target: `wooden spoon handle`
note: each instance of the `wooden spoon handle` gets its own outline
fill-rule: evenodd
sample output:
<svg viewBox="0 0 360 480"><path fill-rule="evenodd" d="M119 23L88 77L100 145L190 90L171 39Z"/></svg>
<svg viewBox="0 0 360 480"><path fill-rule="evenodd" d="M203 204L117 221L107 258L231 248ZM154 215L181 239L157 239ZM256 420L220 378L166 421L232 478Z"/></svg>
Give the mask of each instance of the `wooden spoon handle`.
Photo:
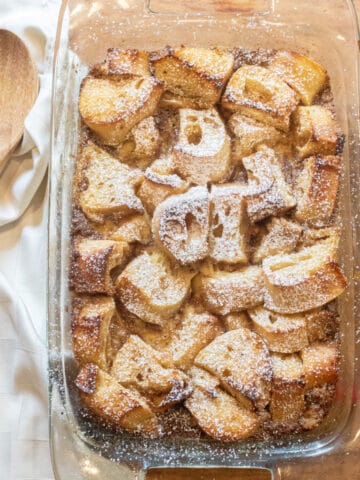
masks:
<svg viewBox="0 0 360 480"><path fill-rule="evenodd" d="M23 135L25 118L31 109L38 95L38 75L36 67L32 60L29 52L22 40L10 31L0 29L0 172L4 164L6 159L16 146Z"/></svg>

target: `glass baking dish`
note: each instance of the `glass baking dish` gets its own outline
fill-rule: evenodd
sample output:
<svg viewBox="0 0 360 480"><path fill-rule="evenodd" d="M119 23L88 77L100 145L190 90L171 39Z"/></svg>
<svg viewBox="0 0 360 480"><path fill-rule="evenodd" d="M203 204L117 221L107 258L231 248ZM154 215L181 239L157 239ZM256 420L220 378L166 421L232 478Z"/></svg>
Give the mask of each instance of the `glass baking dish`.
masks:
<svg viewBox="0 0 360 480"><path fill-rule="evenodd" d="M49 261L48 308L50 429L54 472L57 479L128 479L143 478L148 469L155 467L250 467L270 469L273 478L314 478L307 474L306 465L311 465L311 473L327 472L328 478L339 478L339 459L360 449L360 410L357 404L360 343L358 327L359 305L359 250L356 245L359 234L358 210L359 200L359 115L358 27L353 3L349 0L293 0L229 0L225 2L212 0L193 2L186 0L105 0L101 1L71 0L63 1L60 13L54 59L52 150L50 175ZM346 136L343 176L339 202L342 226L341 261L350 285L340 300L342 363L334 405L326 421L317 429L309 433L267 442L251 440L234 444L225 444L209 439L166 438L153 440L103 431L78 415L78 401L74 386L76 370L71 348L68 273L72 175L77 146L78 123L77 100L80 83L90 65L102 60L108 47L136 48L149 50L162 48L165 44L195 46L218 46L251 48L282 48L308 54L326 67L329 73L339 122ZM332 461L336 466L329 470Z"/></svg>

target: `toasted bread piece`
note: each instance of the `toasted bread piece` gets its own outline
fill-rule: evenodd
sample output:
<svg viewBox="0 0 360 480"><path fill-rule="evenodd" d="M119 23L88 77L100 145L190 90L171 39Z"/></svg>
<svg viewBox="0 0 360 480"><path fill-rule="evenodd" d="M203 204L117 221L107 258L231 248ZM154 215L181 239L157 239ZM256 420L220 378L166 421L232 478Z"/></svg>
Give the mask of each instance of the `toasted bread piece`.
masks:
<svg viewBox="0 0 360 480"><path fill-rule="evenodd" d="M126 137L124 141L117 146L116 151L116 156L122 161L136 167L145 168L154 160L159 152L161 143L160 135L155 123L154 117L150 116L142 120L136 125L132 129Z"/></svg>
<svg viewBox="0 0 360 480"><path fill-rule="evenodd" d="M188 377L181 370L164 368L161 363L157 352L151 346L146 344L141 338L135 335L130 335L126 342L118 352L114 360L111 370L111 375L117 379L123 386L136 389L146 397L155 410L160 411L182 401L190 395L191 391Z"/></svg>
<svg viewBox="0 0 360 480"><path fill-rule="evenodd" d="M233 135L232 152L232 160L237 163L241 162L242 158L251 154L255 151L256 147L262 144L272 147L284 138L280 131L269 125L267 125L256 120L245 116L238 112L231 115L228 124L230 131Z"/></svg>
<svg viewBox="0 0 360 480"><path fill-rule="evenodd" d="M160 432L156 417L143 397L138 393L122 386L118 381L96 365L91 363L86 365L80 370L75 383L79 390L79 395L82 403L98 416L108 422L130 431L135 431L157 436Z"/></svg>
<svg viewBox="0 0 360 480"><path fill-rule="evenodd" d="M167 48L151 56L150 59L156 77L164 81L166 86L166 90L172 93L181 96L188 97L198 100L200 108L207 108L219 101L222 90L226 82L229 78L233 69L234 59L231 53L219 49L197 48L190 48L182 47L177 49Z"/></svg>
<svg viewBox="0 0 360 480"><path fill-rule="evenodd" d="M335 259L334 244L330 241L323 241L309 247L305 247L295 253L289 254L281 254L263 259L263 268L265 275L265 283L266 287L264 304L266 308L281 313L296 313L309 310L324 305L340 295L346 287L347 282L342 271Z"/></svg>
<svg viewBox="0 0 360 480"><path fill-rule="evenodd" d="M307 389L327 383L331 384L336 382L338 373L339 352L337 343L333 341L329 341L327 342L315 342L310 345L301 352L301 356L303 363L306 385Z"/></svg>
<svg viewBox="0 0 360 480"><path fill-rule="evenodd" d="M300 239L303 231L302 227L296 223L284 218L273 218L266 224L267 232L262 238L260 244L253 255L253 262L258 263L266 257L282 253L290 253L295 250Z"/></svg>
<svg viewBox="0 0 360 480"><path fill-rule="evenodd" d="M289 130L290 118L291 113L295 110L299 100L297 94L279 77L265 68L259 66L245 65L235 71L228 83L224 94L222 98L222 106L231 111L240 113L285 132Z"/></svg>
<svg viewBox="0 0 360 480"><path fill-rule="evenodd" d="M83 175L86 182L85 188L79 194L79 204L87 218L98 223L104 223L106 218L117 220L122 218L127 215L138 213L143 213L144 209L140 200L134 193L134 189L142 181L142 171L135 169L130 169L127 165L123 164L110 155L105 151L91 143L83 149L80 160L84 166Z"/></svg>
<svg viewBox="0 0 360 480"><path fill-rule="evenodd" d="M117 48L109 48L104 63L94 66L90 73L96 76L109 76L115 79L132 79L138 77L145 77L151 75L148 60L149 55L148 52L131 49L124 50Z"/></svg>
<svg viewBox="0 0 360 480"><path fill-rule="evenodd" d="M137 242L144 245L148 244L151 240L151 229L149 220L146 215L136 215L131 217L123 219L112 232L110 235L110 239L126 242L130 244Z"/></svg>
<svg viewBox="0 0 360 480"><path fill-rule="evenodd" d="M111 276L111 271L116 267L120 267L127 258L129 251L128 243L109 240L103 240L81 239L81 238L74 241L73 258L71 268L71 273L72 285L77 293L104 294L112 295L114 292L114 287Z"/></svg>
<svg viewBox="0 0 360 480"><path fill-rule="evenodd" d="M167 320L165 324L161 326L148 323L133 315L127 315L126 324L131 334L137 335L146 343L156 350L162 365L166 367L170 367L173 365L171 359L168 354L168 347L174 336L174 332L180 329L182 314L179 312Z"/></svg>
<svg viewBox="0 0 360 480"><path fill-rule="evenodd" d="M293 315L283 315L272 312L262 307L258 307L248 311L254 327L254 330L266 340L268 348L273 352L284 353L291 353L300 351L308 345L308 339L305 316L297 314Z"/></svg>
<svg viewBox="0 0 360 480"><path fill-rule="evenodd" d="M185 268L173 267L168 257L163 253L157 250L145 251L130 262L116 281L116 288L117 296L120 301L126 308L130 312L147 322L162 326L171 316L177 312L186 298L189 292L191 279L194 274L190 272Z"/></svg>
<svg viewBox="0 0 360 480"><path fill-rule="evenodd" d="M238 313L234 313L226 315L223 319L226 331L233 330L235 330L239 328L252 328L252 323L247 312L236 312Z"/></svg>
<svg viewBox="0 0 360 480"><path fill-rule="evenodd" d="M194 388L192 395L186 400L185 405L194 417L202 430L210 436L215 439L223 441L238 441L249 437L255 434L259 426L260 420L259 416L242 405L217 385L217 380L210 374L196 367L192 367L190 371Z"/></svg>
<svg viewBox="0 0 360 480"><path fill-rule="evenodd" d="M245 198L246 186L238 183L230 183L216 186L214 184L211 189L210 201L211 203L211 225L209 235L210 258L215 262L233 264L244 263L248 262L247 250L248 224Z"/></svg>
<svg viewBox="0 0 360 480"><path fill-rule="evenodd" d="M209 197L207 189L199 186L191 188L188 192L181 194L170 196L157 206L153 214L152 229L155 241L161 249L182 265L190 264L203 259L207 256L208 252L209 208Z"/></svg>
<svg viewBox="0 0 360 480"><path fill-rule="evenodd" d="M319 308L312 311L306 313L305 317L308 339L310 343L312 343L318 340L324 340L335 335L336 329L337 316L335 312L326 308Z"/></svg>
<svg viewBox="0 0 360 480"><path fill-rule="evenodd" d="M298 107L293 116L293 125L296 148L299 156L303 158L319 154L324 155L334 155L341 152L341 146L343 142L343 138L340 134L339 128L331 111L325 107L317 105L311 106L302 106Z"/></svg>
<svg viewBox="0 0 360 480"><path fill-rule="evenodd" d="M225 333L217 337L196 356L194 364L198 367L202 368L214 375L219 379L222 386L226 390L247 408L251 409L253 408L264 409L269 402L270 396L270 389L272 377L272 366L269 351L265 343L259 335L246 328L240 328Z"/></svg>
<svg viewBox="0 0 360 480"><path fill-rule="evenodd" d="M249 184L249 191L247 199L247 211L251 222L256 222L273 215L279 215L287 211L296 205L296 200L291 191L290 186L286 183L280 160L273 150L263 145L256 153L242 159L243 164L247 172Z"/></svg>
<svg viewBox="0 0 360 480"><path fill-rule="evenodd" d="M184 310L180 324L173 334L171 340L167 346L164 353L169 357L172 365L183 370L188 370L191 366L198 352L207 345L217 336L222 333L223 330L219 321L216 317L206 312L197 312L195 308L191 305L187 305Z"/></svg>
<svg viewBox="0 0 360 480"><path fill-rule="evenodd" d="M284 424L290 424L299 420L305 408L305 401L304 397L305 389L305 378L304 371L301 359L298 354L286 355L274 353L271 357L273 368L273 378L271 399L270 408L271 417L274 422Z"/></svg>
<svg viewBox="0 0 360 480"><path fill-rule="evenodd" d="M189 183L178 176L174 171L172 160L170 156L163 156L153 162L153 163L145 172L145 178L140 187L137 193L148 213L152 215L157 205L164 201L168 196L185 192L189 188Z"/></svg>
<svg viewBox="0 0 360 480"><path fill-rule="evenodd" d="M317 63L312 59L306 56L294 52L278 50L273 58L268 68L273 72L279 76L291 87L298 93L304 105L311 105L315 97L326 85L328 81L327 73L324 67Z"/></svg>
<svg viewBox="0 0 360 480"><path fill-rule="evenodd" d="M307 158L304 162L304 167L298 179L296 188L297 196L297 207L295 211L295 217L298 221L306 223L311 226L323 226L328 223L333 213L337 196L341 159L339 156L319 156Z"/></svg>
<svg viewBox="0 0 360 480"><path fill-rule="evenodd" d="M193 284L193 288L196 294L210 312L220 315L225 315L229 313L248 309L256 306L262 303L264 294L264 286L263 273L261 268L256 266L248 266L232 272L222 271L217 271L206 273L200 273L194 279Z"/></svg>
<svg viewBox="0 0 360 480"><path fill-rule="evenodd" d="M118 145L135 125L145 118L153 114L156 109L163 90L163 83L157 79L150 77L134 77L136 78L121 81L108 78L100 78L86 77L83 81L81 86L79 102L79 110L82 118L85 123L91 130L95 132L103 143L109 145Z"/></svg>
<svg viewBox="0 0 360 480"><path fill-rule="evenodd" d="M230 174L231 149L230 138L226 132L224 124L216 109L212 108L207 110L179 109L180 126L178 139L173 148L173 160L175 171L182 177L195 184L204 185L211 181L212 182L224 181Z"/></svg>
<svg viewBox="0 0 360 480"><path fill-rule="evenodd" d="M108 370L107 347L109 338L110 324L116 314L115 303L113 298L104 296L96 296L84 298L84 304L79 311L74 310L71 325L73 348L76 359L79 365L83 365L87 363L94 363L104 370Z"/></svg>

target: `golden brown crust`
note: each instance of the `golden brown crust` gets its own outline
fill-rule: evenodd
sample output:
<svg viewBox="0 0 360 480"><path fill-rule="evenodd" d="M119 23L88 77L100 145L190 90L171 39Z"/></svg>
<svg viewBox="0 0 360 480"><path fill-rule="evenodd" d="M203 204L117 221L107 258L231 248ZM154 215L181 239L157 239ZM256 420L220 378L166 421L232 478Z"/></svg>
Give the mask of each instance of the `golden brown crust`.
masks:
<svg viewBox="0 0 360 480"><path fill-rule="evenodd" d="M102 224L108 219L117 221L128 215L139 213L144 213L144 208L140 200L135 194L135 189L140 183L142 179L142 172L137 169L132 169L126 165L120 162L105 151L92 143L88 143L83 149L81 153L80 162L82 166L82 173L83 183L82 187L78 193L78 201L81 208L88 219L96 223Z"/></svg>
<svg viewBox="0 0 360 480"><path fill-rule="evenodd" d="M89 73L95 76L113 77L119 79L130 79L136 77L142 77L151 75L148 61L149 53L144 51L140 51L136 49L130 49L124 50L117 48L109 48L107 52L107 56L102 64L95 65Z"/></svg>
<svg viewBox="0 0 360 480"><path fill-rule="evenodd" d="M240 404L230 395L222 390L217 384L216 379L206 372L196 367L192 367L190 373L194 386L194 390L191 396L186 400L185 405L192 414L203 431L213 438L223 441L238 441L253 435L259 429L260 419L256 414Z"/></svg>
<svg viewBox="0 0 360 480"><path fill-rule="evenodd" d="M74 241L71 277L73 287L77 293L100 294L112 295L114 292L114 288L111 276L111 272L114 268L122 265L126 259L129 252L128 243L109 240L80 239Z"/></svg>
<svg viewBox="0 0 360 480"><path fill-rule="evenodd" d="M150 60L155 76L165 82L166 89L172 93L180 96L193 98L197 100L200 108L208 108L219 100L222 90L232 71L234 59L230 53L219 49L193 48L184 48L174 49L167 47L160 52L151 55Z"/></svg>
<svg viewBox="0 0 360 480"><path fill-rule="evenodd" d="M117 297L127 310L145 321L158 325L163 325L165 321L178 311L185 300L189 292L191 279L194 274L183 268L173 268L169 259L162 252L155 250L150 250L144 252L133 260L127 266L116 280L116 289Z"/></svg>
<svg viewBox="0 0 360 480"><path fill-rule="evenodd" d="M293 116L293 128L296 147L298 153L301 158L304 158L318 154L323 155L335 155L341 153L343 140L338 126L331 111L324 106L316 105L310 106L302 106L298 107Z"/></svg>
<svg viewBox="0 0 360 480"><path fill-rule="evenodd" d="M101 140L105 145L117 145L124 140L129 131L139 122L150 115L154 113L163 91L163 83L152 77L140 77L120 82L105 78L100 78L86 77L83 81L81 86L79 102L79 110L82 118L85 123Z"/></svg>
<svg viewBox="0 0 360 480"><path fill-rule="evenodd" d="M215 271L212 273L201 273L196 276L193 281L193 290L210 312L221 315L248 309L263 303L264 293L263 273L261 267L251 266L230 272L226 271Z"/></svg>
<svg viewBox="0 0 360 480"><path fill-rule="evenodd" d="M307 158L304 162L304 167L298 179L297 186L297 207L295 211L295 218L299 221L309 225L318 227L326 225L329 222L334 210L337 195L341 162L341 157L337 156L319 156Z"/></svg>
<svg viewBox="0 0 360 480"><path fill-rule="evenodd" d="M337 342L332 341L326 342L315 342L310 345L301 352L301 356L303 363L306 385L307 389L328 383L330 384L336 382L338 373L339 354Z"/></svg>
<svg viewBox="0 0 360 480"><path fill-rule="evenodd" d="M74 354L79 365L83 365L87 363L93 363L106 370L108 366L107 351L107 346L110 329L110 324L113 318L116 314L114 300L110 297L98 296L83 298L84 305L78 311L74 311L71 327Z"/></svg>
<svg viewBox="0 0 360 480"><path fill-rule="evenodd" d="M234 112L239 112L254 119L285 132L289 130L290 122L290 115L295 109L298 103L298 96L281 78L263 67L245 65L236 70L228 82L225 92L222 98L222 103L223 107Z"/></svg>
<svg viewBox="0 0 360 480"><path fill-rule="evenodd" d="M130 431L138 431L152 435L159 435L159 430L157 420L146 401L138 393L125 388L117 381L104 371L94 364L86 364L80 371L77 377L76 382L82 402L94 413L109 423L113 424Z"/></svg>
<svg viewBox="0 0 360 480"><path fill-rule="evenodd" d="M216 317L205 311L199 312L191 305L185 307L180 324L177 329L173 334L169 343L163 352L169 359L169 364L186 371L191 367L197 354L217 336L221 334L223 330L219 321Z"/></svg>
<svg viewBox="0 0 360 480"><path fill-rule="evenodd" d="M347 282L341 269L335 260L333 240L325 241L309 247L305 247L297 252L286 255L277 255L266 258L263 262L266 289L265 294L265 308L281 313L296 313L309 310L324 305L340 295L346 287Z"/></svg>
<svg viewBox="0 0 360 480"><path fill-rule="evenodd" d="M305 376L301 358L296 354L289 355L277 354L272 354L273 376L271 401L270 404L270 410L272 421L278 423L288 426L298 421L305 408Z"/></svg>
<svg viewBox="0 0 360 480"><path fill-rule="evenodd" d="M130 335L122 347L118 350L111 368L111 375L117 379L122 385L128 388L137 390L147 398L152 407L156 411L161 411L181 402L189 396L192 390L187 376L181 370L170 368L165 368L161 362L162 358L151 346L147 344L136 335Z"/></svg>
<svg viewBox="0 0 360 480"><path fill-rule="evenodd" d="M218 378L223 388L232 395L248 409L256 408L261 409L265 408L269 402L270 390L270 385L272 377L272 367L269 352L265 343L258 334L246 328L241 328L224 333L219 336L200 352L195 359L195 365L206 370Z"/></svg>
<svg viewBox="0 0 360 480"><path fill-rule="evenodd" d="M304 315L283 315L272 312L261 307L256 308L248 311L253 324L254 329L261 337L265 339L268 347L272 352L285 353L291 353L300 351L308 345L308 337L306 325L306 320Z"/></svg>
<svg viewBox="0 0 360 480"><path fill-rule="evenodd" d="M312 59L308 57L295 52L283 51L277 51L269 66L269 70L279 76L295 90L299 95L303 104L308 106L312 104L314 97L328 84L328 78L326 70Z"/></svg>

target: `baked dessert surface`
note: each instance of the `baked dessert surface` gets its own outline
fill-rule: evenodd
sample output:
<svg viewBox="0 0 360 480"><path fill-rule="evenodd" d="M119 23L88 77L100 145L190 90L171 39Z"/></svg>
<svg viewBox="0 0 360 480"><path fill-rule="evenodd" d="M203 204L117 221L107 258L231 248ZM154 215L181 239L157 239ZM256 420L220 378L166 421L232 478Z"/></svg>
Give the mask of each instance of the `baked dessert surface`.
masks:
<svg viewBox="0 0 360 480"><path fill-rule="evenodd" d="M252 436L279 435L316 428L325 418L331 406L339 368L339 321L336 298L344 292L347 282L338 260L339 230L338 197L344 139L335 118L326 68L306 56L286 51L270 51L265 55L239 49L168 47L158 52L111 49L103 63L93 67L81 85L79 103L82 128L73 186L72 256L70 281L73 292L72 333L74 355L80 369L75 383L86 412L110 426L148 436L171 435L174 426L163 418L183 417L192 427L179 433L185 436L195 432L222 441L238 441Z"/></svg>

